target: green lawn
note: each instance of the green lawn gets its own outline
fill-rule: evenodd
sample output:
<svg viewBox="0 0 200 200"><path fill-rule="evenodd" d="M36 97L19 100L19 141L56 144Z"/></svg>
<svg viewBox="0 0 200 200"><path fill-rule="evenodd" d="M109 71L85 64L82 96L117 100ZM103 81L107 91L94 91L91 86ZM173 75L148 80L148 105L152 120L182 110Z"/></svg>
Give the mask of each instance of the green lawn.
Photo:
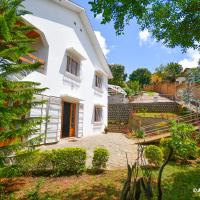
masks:
<svg viewBox="0 0 200 200"><path fill-rule="evenodd" d="M142 112L137 112L139 113L135 113L135 116L145 118L157 118L170 119L174 119L178 117L178 115L174 113L154 113L144 112L146 113Z"/></svg>
<svg viewBox="0 0 200 200"><path fill-rule="evenodd" d="M100 175L94 175L84 174L80 176L60 177L43 177L42 180L43 182L40 189L40 199L51 200L59 200L63 199L70 200L115 200L119 199L121 189L126 176L126 170L114 170L112 171L107 171ZM163 185L164 195L164 200L187 200L200 199L200 193L193 193L193 188L200 188L200 165L196 166L188 165L180 165L170 164L166 169L164 173ZM13 199L27 199L27 195L29 192L34 190L35 186L40 179L41 181L41 177L25 177L27 178L20 177L22 178L8 179L1 179L0 182L6 184L7 184L6 191L7 193L3 195L1 199L9 199L9 194L14 193ZM153 171L153 180L154 184L156 184L156 179L157 171Z"/></svg>
<svg viewBox="0 0 200 200"><path fill-rule="evenodd" d="M154 96L156 93L152 91L147 91L143 92L145 93L149 96Z"/></svg>

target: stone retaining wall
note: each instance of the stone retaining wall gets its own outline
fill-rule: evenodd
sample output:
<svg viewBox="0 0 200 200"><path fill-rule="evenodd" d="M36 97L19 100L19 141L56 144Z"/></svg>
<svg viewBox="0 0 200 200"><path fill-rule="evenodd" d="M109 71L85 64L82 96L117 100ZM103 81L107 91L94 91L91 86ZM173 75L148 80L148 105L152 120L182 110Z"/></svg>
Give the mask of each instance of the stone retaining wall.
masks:
<svg viewBox="0 0 200 200"><path fill-rule="evenodd" d="M122 123L124 124L117 122L115 123L108 123L108 128L109 132L120 133L126 133L128 130L128 124L126 123Z"/></svg>
<svg viewBox="0 0 200 200"><path fill-rule="evenodd" d="M158 102L154 103L136 103L118 104L110 104L108 107L108 121L113 121L128 122L130 114L133 112L143 111L148 112L165 112L163 113L169 112L174 113L178 112L179 108L179 105L175 102Z"/></svg>

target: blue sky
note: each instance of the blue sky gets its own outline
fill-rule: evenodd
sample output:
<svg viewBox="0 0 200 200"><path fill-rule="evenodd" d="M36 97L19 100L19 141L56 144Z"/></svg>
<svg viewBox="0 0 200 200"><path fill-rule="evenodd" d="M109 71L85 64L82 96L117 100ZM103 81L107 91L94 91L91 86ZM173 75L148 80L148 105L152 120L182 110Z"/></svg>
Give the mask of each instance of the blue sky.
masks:
<svg viewBox="0 0 200 200"><path fill-rule="evenodd" d="M138 26L134 20L126 27L124 32L125 34L121 36L117 36L113 27L113 23L102 25L100 22L101 16L94 18L93 14L90 10L90 6L87 1L79 0L74 0L74 2L78 4L82 7L86 9L87 14L102 48L107 58L109 64L123 64L126 68L126 72L130 74L134 70L140 67L144 67L148 68L152 72L161 64L166 64L170 62L179 62L185 67L195 67L197 63L200 56L199 52L190 49L187 53L183 54L179 48L171 49L165 47L160 43L155 42L154 38L152 38L148 30L141 32Z"/></svg>

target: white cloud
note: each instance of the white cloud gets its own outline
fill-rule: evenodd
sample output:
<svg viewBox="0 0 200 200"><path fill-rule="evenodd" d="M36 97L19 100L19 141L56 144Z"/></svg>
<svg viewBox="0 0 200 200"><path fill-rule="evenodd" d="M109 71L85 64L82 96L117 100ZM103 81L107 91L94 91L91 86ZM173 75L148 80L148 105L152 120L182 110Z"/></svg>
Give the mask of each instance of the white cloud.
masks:
<svg viewBox="0 0 200 200"><path fill-rule="evenodd" d="M100 21L102 21L102 17L103 19L102 14L99 14L94 18Z"/></svg>
<svg viewBox="0 0 200 200"><path fill-rule="evenodd" d="M198 62L200 58L200 51L191 49L190 48L187 52L187 58L184 59L179 62L179 64L181 64L185 70L186 67L187 68L193 68L198 66Z"/></svg>
<svg viewBox="0 0 200 200"><path fill-rule="evenodd" d="M101 32L97 31L94 31L98 41L100 45L105 56L107 56L110 51L110 48L109 50L108 46L106 42L106 39L102 36Z"/></svg>
<svg viewBox="0 0 200 200"><path fill-rule="evenodd" d="M151 38L150 39L151 36L148 30L147 29L143 29L145 30L139 32L139 39L140 45L141 47L143 43L144 45L144 43L149 41Z"/></svg>

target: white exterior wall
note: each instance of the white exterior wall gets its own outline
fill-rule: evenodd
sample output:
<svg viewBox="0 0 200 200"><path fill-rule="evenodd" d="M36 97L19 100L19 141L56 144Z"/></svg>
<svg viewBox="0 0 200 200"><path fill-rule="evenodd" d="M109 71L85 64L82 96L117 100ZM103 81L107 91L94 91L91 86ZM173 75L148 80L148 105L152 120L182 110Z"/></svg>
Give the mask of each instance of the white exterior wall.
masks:
<svg viewBox="0 0 200 200"><path fill-rule="evenodd" d="M94 86L95 71L100 70L104 72L102 66L93 46L78 14L57 4L51 0L26 0L24 4L27 10L32 12L34 15L27 15L23 18L43 33L48 44L48 55L47 62L45 66L46 70L45 74L34 72L28 75L25 80L40 82L42 87L47 87L50 89L45 92L45 95L60 97L63 96L69 96L83 100L80 103L84 104L84 106L83 137L101 133L103 132L104 128L107 124L107 112L108 96L107 92L108 84L108 79L106 75L103 78L103 83L102 92L97 91ZM67 62L67 49L72 47L82 55L86 59L81 62L81 72L80 76L81 80L80 82L72 81L64 76ZM94 105L98 104L103 106L103 122L100 126L93 123ZM76 21L76 27L74 24ZM82 32L79 30L82 29Z"/></svg>

